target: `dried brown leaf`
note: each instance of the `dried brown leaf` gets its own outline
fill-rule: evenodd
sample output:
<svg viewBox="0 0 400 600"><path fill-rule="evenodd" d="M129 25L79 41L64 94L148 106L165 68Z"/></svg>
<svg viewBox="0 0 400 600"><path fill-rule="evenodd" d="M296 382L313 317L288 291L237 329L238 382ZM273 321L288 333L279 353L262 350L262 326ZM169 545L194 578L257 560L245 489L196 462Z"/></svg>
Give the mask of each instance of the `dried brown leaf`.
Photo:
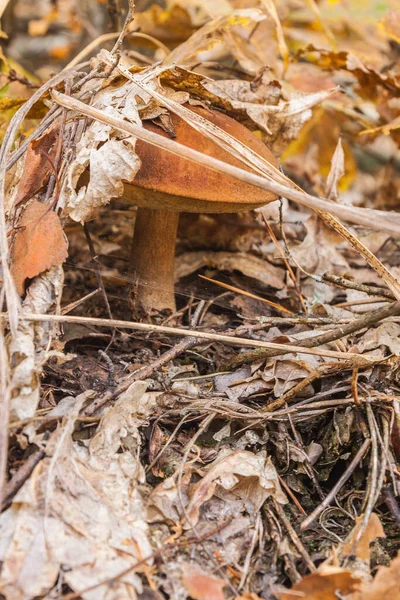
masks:
<svg viewBox="0 0 400 600"><path fill-rule="evenodd" d="M19 294L23 295L26 279L31 279L54 266L62 264L68 256L68 244L59 218L49 206L35 200L26 207L18 224L18 229L16 233L11 256L11 271Z"/></svg>
<svg viewBox="0 0 400 600"><path fill-rule="evenodd" d="M40 137L34 140L29 144L25 159L24 172L18 187L18 192L15 202L15 206L29 199L38 193L46 184L53 170L52 163L54 161L57 151L57 142L60 134L59 127L59 122L57 121Z"/></svg>
<svg viewBox="0 0 400 600"><path fill-rule="evenodd" d="M333 201L337 201L339 197L338 185L340 180L344 176L345 172L345 158L341 138L339 138L332 160L331 168L326 182L326 186L325 193L326 197Z"/></svg>
<svg viewBox="0 0 400 600"><path fill-rule="evenodd" d="M336 592L340 592L343 595L349 594L356 590L360 580L349 570L325 565L315 573L306 576L292 587L290 591L278 594L279 600L292 600L296 597L303 598L309 600L337 600L338 597Z"/></svg>
<svg viewBox="0 0 400 600"><path fill-rule="evenodd" d="M316 61L320 68L332 70L342 69L354 74L358 82L360 95L370 101L378 98L379 88L388 89L393 96L400 97L400 76L381 73L367 66L355 55L349 52L343 51L334 52L318 48L311 44L299 52L298 56L306 56L312 61Z"/></svg>
<svg viewBox="0 0 400 600"><path fill-rule="evenodd" d="M208 466L206 475L190 489L190 501L185 512L184 526L189 529L198 521L201 506L214 495L217 485L224 490L228 490L235 496L251 503L254 511L258 511L266 499L272 495L276 501L285 504L287 499L281 490L277 473L270 458L263 451L257 454L240 450L232 452L228 450L225 452L221 452L218 458Z"/></svg>
<svg viewBox="0 0 400 600"><path fill-rule="evenodd" d="M400 600L400 553L393 559L388 567L383 566L379 567L376 575L371 585L364 584L361 589L361 590L351 595L350 600L384 600L388 599L393 600Z"/></svg>
<svg viewBox="0 0 400 600"><path fill-rule="evenodd" d="M372 513L367 526L358 543L355 547L354 545L359 532L359 531L363 524L363 518L361 517L357 519L357 523L344 543L342 550L343 554L353 554L358 558L369 563L371 550L370 549L370 544L378 538L382 538L386 537L380 519L376 513Z"/></svg>
<svg viewBox="0 0 400 600"><path fill-rule="evenodd" d="M198 567L192 564L187 564L185 567L185 572L182 576L182 583L193 600L224 600L225 596L224 597L223 589L226 584L224 580L211 575L207 573Z"/></svg>

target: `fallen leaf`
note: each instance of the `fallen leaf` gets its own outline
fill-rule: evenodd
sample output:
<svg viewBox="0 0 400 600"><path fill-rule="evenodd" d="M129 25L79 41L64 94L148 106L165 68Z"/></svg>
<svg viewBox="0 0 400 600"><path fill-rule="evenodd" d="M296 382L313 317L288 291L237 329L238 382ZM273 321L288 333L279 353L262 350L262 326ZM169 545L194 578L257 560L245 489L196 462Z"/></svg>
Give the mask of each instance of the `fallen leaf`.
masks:
<svg viewBox="0 0 400 600"><path fill-rule="evenodd" d="M254 83L234 80L222 80L220 81L205 81L203 84L206 89L224 100L229 102L234 109L245 111L249 118L255 123L257 127L265 132L265 140L272 149L274 155L280 155L289 143L297 138L304 123L310 119L312 115L311 109L333 95L338 89L322 90L312 93L292 92L288 100L281 98L280 86L275 80L270 80L269 85L265 82L263 86L253 91Z"/></svg>
<svg viewBox="0 0 400 600"><path fill-rule="evenodd" d="M307 600L337 600L338 597L336 592L340 592L341 596L354 592L361 581L349 570L325 565L316 572L306 576L298 582L287 592L277 594L280 600L292 600L297 597Z"/></svg>
<svg viewBox="0 0 400 600"><path fill-rule="evenodd" d="M10 268L19 294L23 296L26 280L31 279L54 266L62 264L68 256L68 244L59 218L50 207L34 199L24 210L21 218L18 223L18 227L12 249Z"/></svg>
<svg viewBox="0 0 400 600"><path fill-rule="evenodd" d="M349 52L343 51L334 52L317 48L311 44L299 52L298 57L305 57L311 61L317 62L320 68L333 70L342 69L354 74L358 81L358 90L361 96L370 101L377 98L380 87L390 90L393 96L400 97L400 77L393 75L379 72L374 69L367 66L356 55Z"/></svg>
<svg viewBox="0 0 400 600"><path fill-rule="evenodd" d="M275 500L283 504L286 503L286 498L281 489L277 473L270 459L265 452L254 453L247 451L233 451L227 450L221 452L217 459L208 466L207 472L202 479L190 488L190 501L185 511L184 528L190 528L197 523L202 505L213 496L217 486L225 490L229 490L235 496L248 504L247 510L258 511L268 497L273 496Z"/></svg>
<svg viewBox="0 0 400 600"><path fill-rule="evenodd" d="M262 21L265 17L260 10L252 8L232 11L227 15L223 15L215 18L208 22L191 36L188 40L173 50L166 58L164 62L166 66L175 64L186 65L197 61L198 54L210 50L222 42L227 46L234 56L242 65L246 60L249 49L244 50L239 44L239 35L235 35L235 27L239 26L244 27ZM250 46L248 39L246 38L247 46Z"/></svg>
<svg viewBox="0 0 400 600"><path fill-rule="evenodd" d="M57 143L60 133L58 120L41 136L30 143L27 150L24 166L24 173L18 187L18 193L15 202L15 206L31 198L39 192L46 184L53 170L52 166L57 152Z"/></svg>
<svg viewBox="0 0 400 600"><path fill-rule="evenodd" d="M376 513L372 513L367 526L358 543L354 548L354 544L358 535L360 528L363 524L363 518L361 517L357 518L357 523L344 543L342 550L343 554L352 554L364 561L369 562L370 558L370 544L378 538L382 538L386 537L380 519Z"/></svg>
<svg viewBox="0 0 400 600"><path fill-rule="evenodd" d="M224 597L223 589L226 584L224 580L208 574L198 567L192 564L185 564L185 572L182 576L182 583L193 600L224 600L225 596Z"/></svg>
<svg viewBox="0 0 400 600"><path fill-rule="evenodd" d="M400 10L389 10L385 16L381 21L380 24L385 33L396 42L400 45Z"/></svg>
<svg viewBox="0 0 400 600"><path fill-rule="evenodd" d="M362 586L361 590L351 595L350 600L400 600L400 553L393 559L388 567L380 566L371 585L365 584Z"/></svg>

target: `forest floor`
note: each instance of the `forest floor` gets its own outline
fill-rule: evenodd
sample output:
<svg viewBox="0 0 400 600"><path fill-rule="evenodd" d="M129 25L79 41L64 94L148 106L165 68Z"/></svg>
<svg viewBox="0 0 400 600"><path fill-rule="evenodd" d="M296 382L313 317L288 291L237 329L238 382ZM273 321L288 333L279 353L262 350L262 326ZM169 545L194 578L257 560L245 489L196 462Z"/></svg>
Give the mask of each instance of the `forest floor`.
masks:
<svg viewBox="0 0 400 600"><path fill-rule="evenodd" d="M1 150L0 161L1 317L0 340L0 473L5 482L0 492L0 597L6 600L62 599L231 600L361 600L400 599L400 246L400 11L391 0L181 0L137 3L135 9L118 0L18 0L1 3L0 98ZM175 311L144 313L131 307L136 285L130 259L136 207L124 202L122 181L133 181L139 168L132 126L152 121L167 140L174 140L173 112L258 175L258 184L278 193L280 199L250 212L180 215L175 255ZM279 170L256 158L243 145L195 118L187 105L207 107L236 119L263 141L279 161Z"/></svg>

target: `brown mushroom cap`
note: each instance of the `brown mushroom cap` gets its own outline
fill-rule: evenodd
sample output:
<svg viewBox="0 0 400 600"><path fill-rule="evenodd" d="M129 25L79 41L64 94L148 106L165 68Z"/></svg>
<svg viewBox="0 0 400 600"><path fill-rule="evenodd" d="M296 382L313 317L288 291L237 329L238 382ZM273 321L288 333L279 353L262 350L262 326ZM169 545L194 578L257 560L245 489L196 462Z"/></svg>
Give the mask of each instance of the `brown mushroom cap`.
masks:
<svg viewBox="0 0 400 600"><path fill-rule="evenodd" d="M143 163L132 184L125 184L123 198L138 206L154 209L162 209L177 212L239 212L261 206L278 198L274 194L242 182L234 178L200 166L189 160L137 139L136 152ZM233 136L277 168L278 162L262 141L240 123L222 113L198 107L186 106L192 111L205 118ZM212 157L249 171L252 171L242 163L192 127L177 115L170 114L177 142ZM160 127L151 122L145 122L143 127L168 138L168 133Z"/></svg>

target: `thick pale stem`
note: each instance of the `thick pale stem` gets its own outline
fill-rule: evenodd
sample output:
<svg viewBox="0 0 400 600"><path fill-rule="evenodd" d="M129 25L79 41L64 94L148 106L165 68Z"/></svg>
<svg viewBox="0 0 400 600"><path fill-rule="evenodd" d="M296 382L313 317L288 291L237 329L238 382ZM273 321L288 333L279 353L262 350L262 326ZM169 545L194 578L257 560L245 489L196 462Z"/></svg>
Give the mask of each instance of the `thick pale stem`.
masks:
<svg viewBox="0 0 400 600"><path fill-rule="evenodd" d="M135 278L134 288L132 294L132 306L135 311L140 310L150 315L153 311L169 310L176 312L174 289L174 265L176 237L179 217L179 213L162 210L156 210L138 207L137 212L131 258L130 269Z"/></svg>

